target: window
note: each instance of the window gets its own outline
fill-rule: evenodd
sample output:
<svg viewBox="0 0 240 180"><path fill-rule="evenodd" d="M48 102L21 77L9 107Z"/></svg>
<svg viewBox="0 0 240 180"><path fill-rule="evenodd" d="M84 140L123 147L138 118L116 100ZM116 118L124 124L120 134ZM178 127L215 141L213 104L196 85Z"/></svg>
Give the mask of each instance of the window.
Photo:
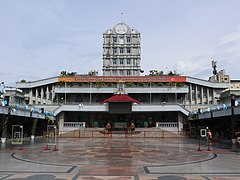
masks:
<svg viewBox="0 0 240 180"><path fill-rule="evenodd" d="M120 64L123 64L123 59L120 59Z"/></svg>
<svg viewBox="0 0 240 180"><path fill-rule="evenodd" d="M124 44L124 40L123 36L120 36L119 39L119 44Z"/></svg>
<svg viewBox="0 0 240 180"><path fill-rule="evenodd" d="M168 96L166 94L162 94L160 97L160 101L163 103L164 103L168 102Z"/></svg>
<svg viewBox="0 0 240 180"><path fill-rule="evenodd" d="M124 51L124 49L122 48L120 48L120 53L123 53Z"/></svg>
<svg viewBox="0 0 240 180"><path fill-rule="evenodd" d="M133 59L133 63L135 67L136 66L138 65L137 60L138 59Z"/></svg>
<svg viewBox="0 0 240 180"><path fill-rule="evenodd" d="M127 38L127 42L131 42L131 39L128 35Z"/></svg>
<svg viewBox="0 0 240 180"><path fill-rule="evenodd" d="M117 60L115 59L111 60L113 61L113 64L117 64Z"/></svg>
<svg viewBox="0 0 240 180"><path fill-rule="evenodd" d="M123 75L123 70L119 70L119 74L122 75ZM120 60L120 62L121 62L121 61Z"/></svg>
<svg viewBox="0 0 240 180"><path fill-rule="evenodd" d="M127 74L128 76L131 75L131 71L129 70L127 70Z"/></svg>
<svg viewBox="0 0 240 180"><path fill-rule="evenodd" d="M127 48L127 53L131 53L131 48Z"/></svg>
<svg viewBox="0 0 240 180"><path fill-rule="evenodd" d="M117 48L113 48L113 53L117 53Z"/></svg>
<svg viewBox="0 0 240 180"><path fill-rule="evenodd" d="M113 42L117 42L117 37L113 37Z"/></svg>
<svg viewBox="0 0 240 180"><path fill-rule="evenodd" d="M127 64L131 64L131 59L127 59Z"/></svg>
<svg viewBox="0 0 240 180"><path fill-rule="evenodd" d="M116 70L112 70L112 74L115 75L117 74L117 71Z"/></svg>

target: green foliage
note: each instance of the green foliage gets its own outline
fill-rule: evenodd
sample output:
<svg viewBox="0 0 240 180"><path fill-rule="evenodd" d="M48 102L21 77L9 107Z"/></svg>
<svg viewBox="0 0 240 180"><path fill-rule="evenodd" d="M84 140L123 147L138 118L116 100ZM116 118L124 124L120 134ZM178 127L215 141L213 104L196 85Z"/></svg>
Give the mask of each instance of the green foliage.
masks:
<svg viewBox="0 0 240 180"><path fill-rule="evenodd" d="M48 125L54 125L54 119L51 118L47 116L46 119L48 121Z"/></svg>
<svg viewBox="0 0 240 180"><path fill-rule="evenodd" d="M168 71L170 72L166 75L173 76L180 76L180 74L175 70L173 71Z"/></svg>
<svg viewBox="0 0 240 180"><path fill-rule="evenodd" d="M159 87L160 85L160 87L165 85L161 82L157 82L155 85Z"/></svg>
<svg viewBox="0 0 240 180"><path fill-rule="evenodd" d="M65 85L65 81L59 81L58 84L60 86L64 86Z"/></svg>
<svg viewBox="0 0 240 180"><path fill-rule="evenodd" d="M179 87L183 87L185 84L181 82L176 82L176 86Z"/></svg>
<svg viewBox="0 0 240 180"><path fill-rule="evenodd" d="M188 120L193 120L197 119L197 114L190 113L188 117Z"/></svg>
<svg viewBox="0 0 240 180"><path fill-rule="evenodd" d="M68 82L65 84L69 87L71 87L75 84L72 82Z"/></svg>
<svg viewBox="0 0 240 180"><path fill-rule="evenodd" d="M73 72L61 71L60 76L64 76L62 77L67 76L75 76L76 74L76 72Z"/></svg>
<svg viewBox="0 0 240 180"><path fill-rule="evenodd" d="M162 71L160 71L158 72L160 76L165 74L164 73L163 71Z"/></svg>
<svg viewBox="0 0 240 180"><path fill-rule="evenodd" d="M144 85L144 82L139 82L138 85L140 87L144 87L145 83Z"/></svg>
<svg viewBox="0 0 240 180"><path fill-rule="evenodd" d="M231 136L232 138L236 138L237 126L237 121L235 117L233 116L231 119Z"/></svg>
<svg viewBox="0 0 240 180"><path fill-rule="evenodd" d="M97 81L96 84L97 87L101 87L105 86L105 82L101 81Z"/></svg>
<svg viewBox="0 0 240 180"><path fill-rule="evenodd" d="M169 71L168 75L171 76L176 75L171 71Z"/></svg>
<svg viewBox="0 0 240 180"><path fill-rule="evenodd" d="M174 83L173 82L169 82L165 84L170 87L170 88L174 86Z"/></svg>
<svg viewBox="0 0 240 180"><path fill-rule="evenodd" d="M128 82L127 84L126 82L126 87L133 87L134 85L134 83L132 82Z"/></svg>
<svg viewBox="0 0 240 180"><path fill-rule="evenodd" d="M33 121L32 127L31 130L32 135L35 135L37 126L38 120L36 117Z"/></svg>
<svg viewBox="0 0 240 180"><path fill-rule="evenodd" d="M2 137L6 138L7 136L7 125L9 118L8 120L8 116L3 116L2 119Z"/></svg>
<svg viewBox="0 0 240 180"><path fill-rule="evenodd" d="M108 83L107 86L110 87L114 87L114 84L112 83Z"/></svg>

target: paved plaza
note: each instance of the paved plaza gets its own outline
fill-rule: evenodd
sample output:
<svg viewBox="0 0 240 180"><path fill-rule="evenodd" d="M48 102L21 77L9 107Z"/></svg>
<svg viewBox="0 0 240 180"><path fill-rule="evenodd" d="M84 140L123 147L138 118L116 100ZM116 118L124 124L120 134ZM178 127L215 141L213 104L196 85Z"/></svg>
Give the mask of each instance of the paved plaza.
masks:
<svg viewBox="0 0 240 180"><path fill-rule="evenodd" d="M14 146L12 151L8 145L1 144L0 155L0 179L11 179L20 180L24 179L31 180L64 180L68 179L105 180L152 180L156 179L163 180L183 180L187 179L198 180L210 180L217 179L221 180L226 179L235 180L240 179L240 151L239 147L225 144L213 143L212 151L207 151L206 139L202 139L200 147L201 151L198 151L199 147L199 143L197 139L183 138L132 138L116 137L112 138L62 138L57 140L57 147L50 146L50 150L44 150L46 147L46 139L38 138L33 142L29 140L24 142L23 150L18 146ZM59 151L53 151L54 149Z"/></svg>

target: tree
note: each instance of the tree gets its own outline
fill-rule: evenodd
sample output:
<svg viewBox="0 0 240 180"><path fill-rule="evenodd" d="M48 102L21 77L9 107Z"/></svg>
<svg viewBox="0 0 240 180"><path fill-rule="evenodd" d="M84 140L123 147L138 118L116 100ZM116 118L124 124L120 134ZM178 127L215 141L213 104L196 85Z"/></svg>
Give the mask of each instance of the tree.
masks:
<svg viewBox="0 0 240 180"><path fill-rule="evenodd" d="M231 138L236 138L237 136L236 131L237 133L237 121L235 116L232 116L231 119Z"/></svg>
<svg viewBox="0 0 240 180"><path fill-rule="evenodd" d="M7 124L9 119L8 116L3 116L2 119L2 138L6 138L7 136Z"/></svg>
<svg viewBox="0 0 240 180"><path fill-rule="evenodd" d="M38 120L36 117L34 120L33 118L33 122L31 130L31 134L34 135L35 135L37 126Z"/></svg>

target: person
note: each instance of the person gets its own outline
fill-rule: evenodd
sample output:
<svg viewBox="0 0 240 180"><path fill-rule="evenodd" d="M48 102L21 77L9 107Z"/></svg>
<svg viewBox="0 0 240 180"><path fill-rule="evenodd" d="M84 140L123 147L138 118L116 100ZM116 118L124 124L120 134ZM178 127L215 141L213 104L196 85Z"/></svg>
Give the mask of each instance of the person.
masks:
<svg viewBox="0 0 240 180"><path fill-rule="evenodd" d="M207 134L208 145L208 149L206 150L211 151L213 150L211 150L211 146L212 142L211 144L212 138L212 134L210 130L211 129L208 129Z"/></svg>
<svg viewBox="0 0 240 180"><path fill-rule="evenodd" d="M108 122L106 126L106 132L109 132L110 127L111 129L111 124Z"/></svg>
<svg viewBox="0 0 240 180"><path fill-rule="evenodd" d="M134 122L132 122L130 127L132 132L133 131L135 130L135 126Z"/></svg>
<svg viewBox="0 0 240 180"><path fill-rule="evenodd" d="M209 128L207 134L208 143L211 143L212 138L212 134Z"/></svg>
<svg viewBox="0 0 240 180"><path fill-rule="evenodd" d="M3 81L0 85L0 93L3 94L7 91L5 91L5 86Z"/></svg>
<svg viewBox="0 0 240 180"><path fill-rule="evenodd" d="M237 138L237 143L240 144L240 130L239 128L237 134L236 132Z"/></svg>

